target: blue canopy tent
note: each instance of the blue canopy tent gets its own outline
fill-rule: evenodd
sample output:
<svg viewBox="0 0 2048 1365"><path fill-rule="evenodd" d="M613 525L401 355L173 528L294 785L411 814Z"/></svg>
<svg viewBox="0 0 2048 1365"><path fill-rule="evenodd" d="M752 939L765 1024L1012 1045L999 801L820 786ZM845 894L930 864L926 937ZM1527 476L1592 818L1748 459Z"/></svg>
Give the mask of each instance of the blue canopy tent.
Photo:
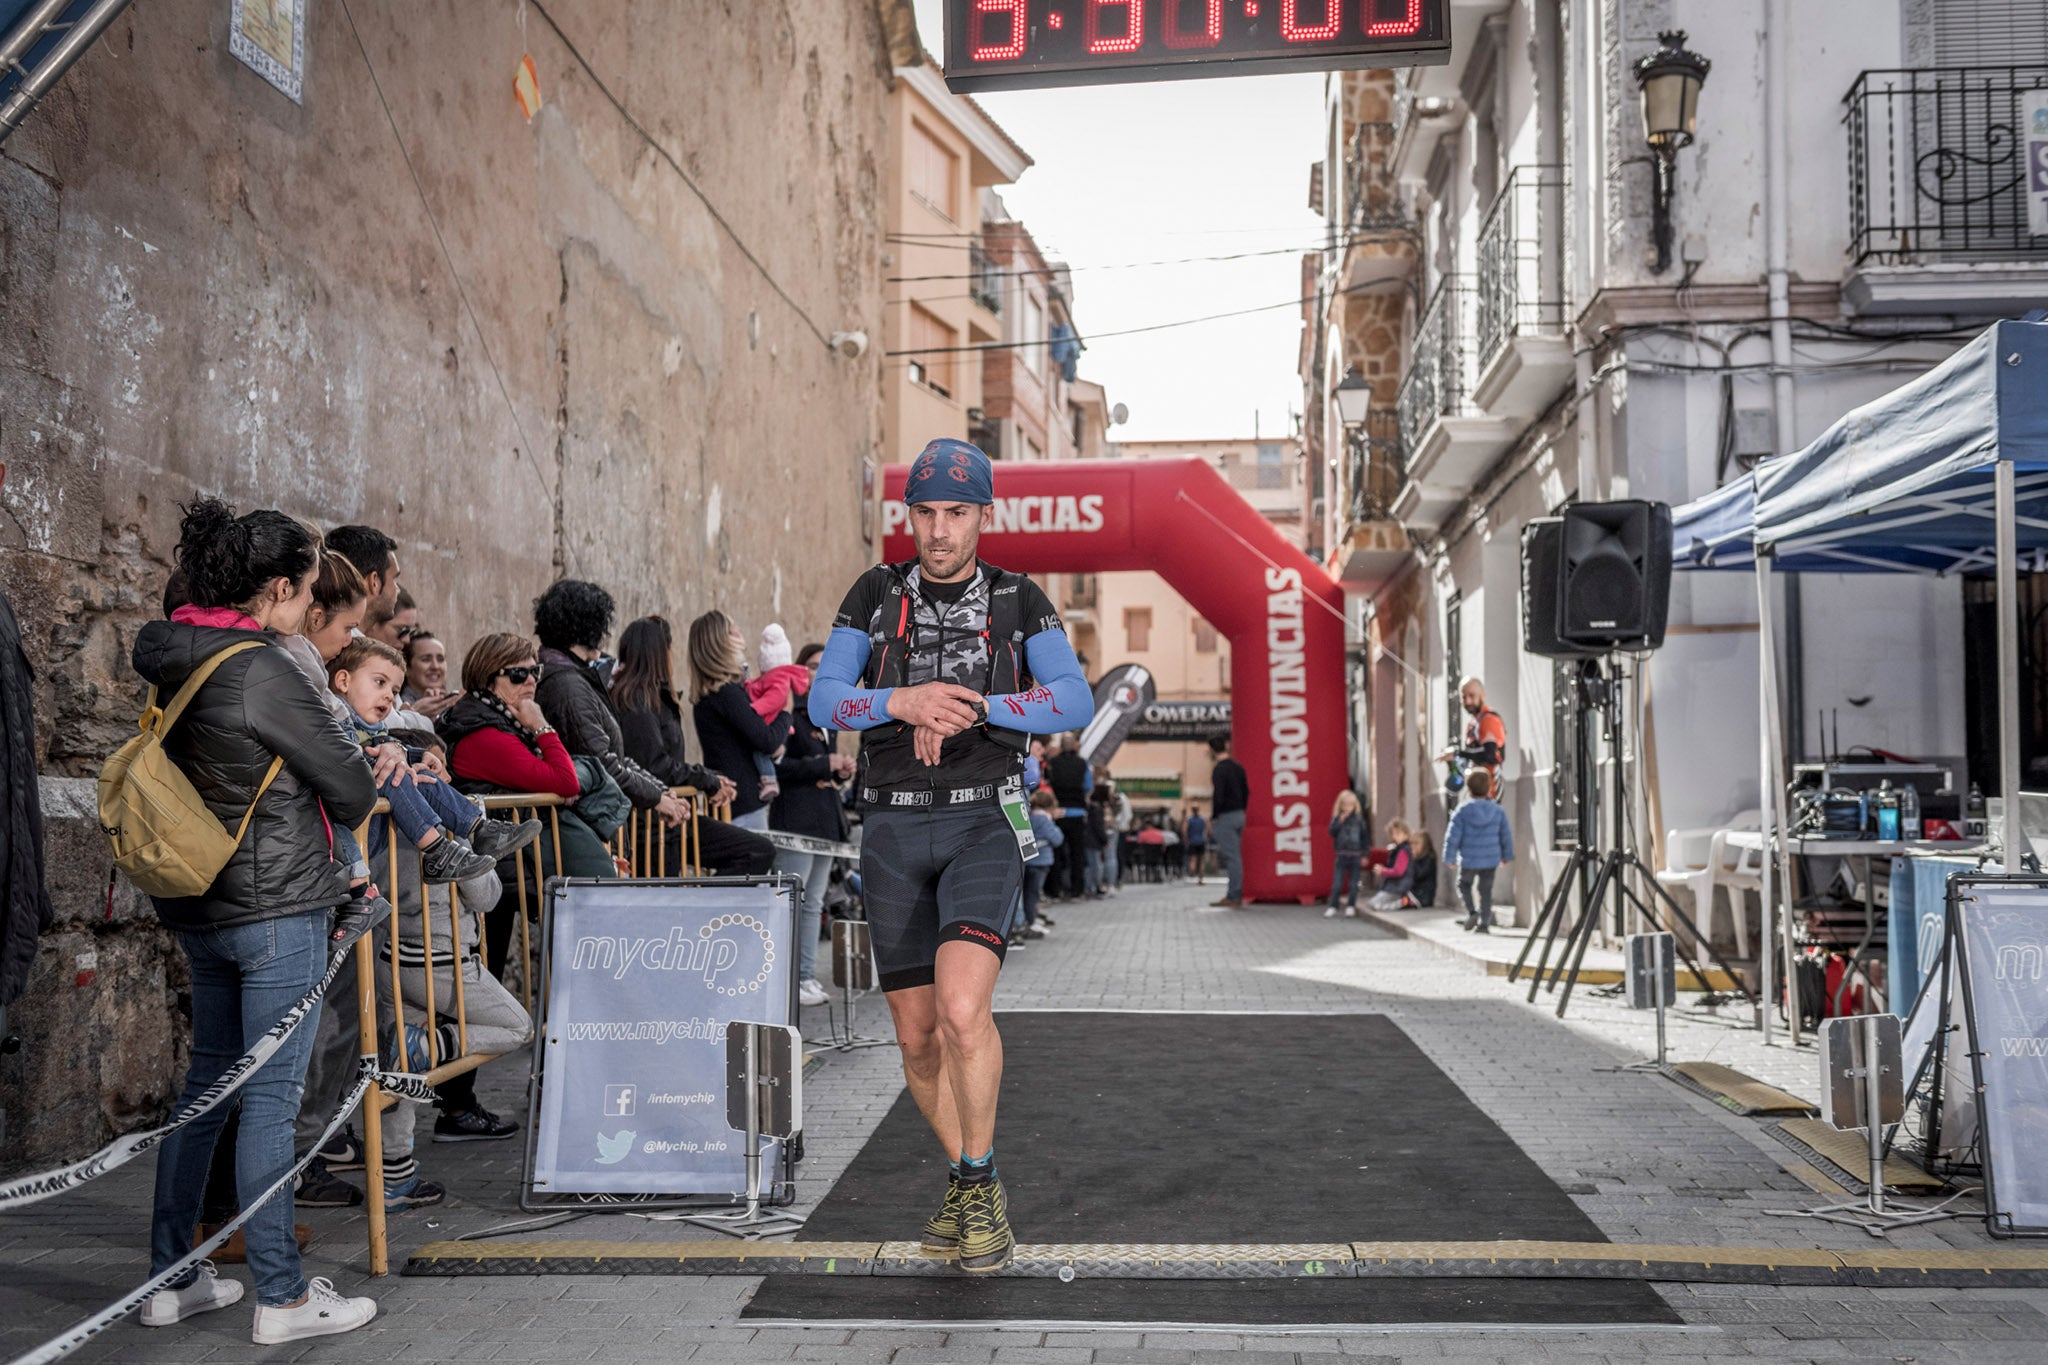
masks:
<svg viewBox="0 0 2048 1365"><path fill-rule="evenodd" d="M2022 847L2018 818L2019 756L2016 574L2023 557L2036 572L2048 567L2048 322L2000 320L1925 374L1842 417L1805 450L1762 462L1752 474L1674 511L1674 568L1690 570L1752 570L1757 576L1760 630L1763 791L1777 794L1772 813L1779 828L1786 827L1782 757L1777 750L1777 704L1769 572L1960 572L1992 570L1997 581L2001 792L2004 797L2003 839L2009 862ZM1772 870L1767 859L1764 888L1766 913L1772 909ZM1781 917L1789 961L1790 913Z"/></svg>

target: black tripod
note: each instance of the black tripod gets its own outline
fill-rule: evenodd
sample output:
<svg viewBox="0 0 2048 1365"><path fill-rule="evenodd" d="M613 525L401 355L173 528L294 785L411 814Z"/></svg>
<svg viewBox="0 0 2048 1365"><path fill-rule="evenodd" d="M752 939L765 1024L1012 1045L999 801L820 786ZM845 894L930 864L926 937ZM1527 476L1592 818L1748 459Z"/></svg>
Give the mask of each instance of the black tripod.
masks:
<svg viewBox="0 0 2048 1365"><path fill-rule="evenodd" d="M1679 955L1701 988L1706 990L1707 976L1685 945L1688 937L1703 947L1716 966L1753 1005L1758 998L1720 956L1691 919L1630 846L1626 768L1621 758L1624 729L1623 680L1619 667L1586 660L1574 681L1580 718L1578 750L1574 757L1582 834L1507 977L1517 981L1540 934L1545 941L1533 972L1528 998L1532 1004L1544 986L1555 992L1560 977L1565 984L1555 1012L1563 1018L1610 888L1614 891L1615 929L1620 932L1630 905L1657 931L1669 931L1672 923L1684 926L1686 936L1675 934ZM1613 764L1611 831L1617 847L1603 855L1596 850L1598 821L1591 795L1594 786L1589 717L1598 712ZM1655 901L1645 901L1630 883L1630 871L1654 893ZM1556 971L1550 971L1550 956L1562 928L1564 940ZM1569 908L1573 886L1579 889L1579 916L1571 922ZM1669 913L1668 921L1657 912L1658 900Z"/></svg>

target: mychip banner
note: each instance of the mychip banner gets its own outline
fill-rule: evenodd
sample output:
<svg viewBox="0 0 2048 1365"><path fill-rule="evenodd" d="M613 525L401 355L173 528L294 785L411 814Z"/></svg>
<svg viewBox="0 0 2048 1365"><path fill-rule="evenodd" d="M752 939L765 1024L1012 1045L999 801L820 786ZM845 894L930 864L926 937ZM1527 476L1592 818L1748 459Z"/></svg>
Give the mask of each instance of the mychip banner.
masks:
<svg viewBox="0 0 2048 1365"><path fill-rule="evenodd" d="M2048 884L2038 879L1957 879L1956 930L1970 1031L1970 1050L1976 1062L1986 1189L1987 1227L1994 1235L2048 1235L2048 1161L2041 1160L2040 1143L2048 1127Z"/></svg>
<svg viewBox="0 0 2048 1365"><path fill-rule="evenodd" d="M744 1139L725 1123L726 1025L734 1021L794 1024L794 897L782 882L567 881L550 887L545 1034L530 1186L533 1196L586 1193L694 1195L735 1195L745 1190ZM763 1149L764 1187L781 1171L781 1143L769 1142Z"/></svg>

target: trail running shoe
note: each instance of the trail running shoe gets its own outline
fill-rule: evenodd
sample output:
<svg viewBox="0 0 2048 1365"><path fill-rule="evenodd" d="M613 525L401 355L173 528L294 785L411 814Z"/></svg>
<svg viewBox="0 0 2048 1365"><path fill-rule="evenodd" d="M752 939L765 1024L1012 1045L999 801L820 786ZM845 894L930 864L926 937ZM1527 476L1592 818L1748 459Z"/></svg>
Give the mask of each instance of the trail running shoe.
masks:
<svg viewBox="0 0 2048 1365"><path fill-rule="evenodd" d="M960 1186L959 1237L959 1269L971 1273L984 1274L1002 1270L1013 1258L1015 1242L1007 1217L1007 1199L1000 1179L992 1179Z"/></svg>
<svg viewBox="0 0 2048 1365"><path fill-rule="evenodd" d="M941 1209L930 1218L925 1225L920 1248L926 1256L952 1258L958 1254L960 1238L961 1187L957 1177L949 1175L948 1188Z"/></svg>

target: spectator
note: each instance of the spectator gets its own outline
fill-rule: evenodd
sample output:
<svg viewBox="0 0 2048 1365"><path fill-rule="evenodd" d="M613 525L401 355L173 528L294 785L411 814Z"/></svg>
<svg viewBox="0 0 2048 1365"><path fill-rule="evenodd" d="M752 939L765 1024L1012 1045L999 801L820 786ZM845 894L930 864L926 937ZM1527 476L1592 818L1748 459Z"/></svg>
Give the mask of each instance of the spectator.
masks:
<svg viewBox="0 0 2048 1365"><path fill-rule="evenodd" d="M1208 824L1198 807L1191 808L1185 823L1186 862L1198 885L1203 883L1208 830Z"/></svg>
<svg viewBox="0 0 2048 1365"><path fill-rule="evenodd" d="M1104 781L1098 780L1089 795L1085 818L1087 842L1084 883L1086 894L1091 898L1107 897L1106 873L1113 862L1113 844L1114 836L1110 813L1110 795Z"/></svg>
<svg viewBox="0 0 2048 1365"><path fill-rule="evenodd" d="M1242 860L1241 849L1249 800L1249 786L1245 770L1230 754L1230 742L1228 736L1218 736L1208 743L1216 762L1212 769L1211 817L1208 823L1208 841L1217 853L1225 878L1224 896L1212 905L1217 908L1240 908L1242 904Z"/></svg>
<svg viewBox="0 0 2048 1365"><path fill-rule="evenodd" d="M166 739L164 749L226 828L246 827L232 856L208 890L196 897L155 900L157 916L175 933L190 963L193 1036L187 1081L177 1109L197 1101L244 1051L250 1039L316 986L325 973L332 914L351 900L349 870L334 858L327 828L364 820L377 799L370 772L276 639L301 629L320 565L320 536L281 511L261 510L239 517L219 500L199 499L185 510L176 555L190 602L138 632L132 659L138 672L167 698L220 652L251 641L263 645L221 660ZM245 1228L248 1261L257 1296L253 1337L261 1345L359 1328L376 1314L372 1299L342 1297L325 1278L305 1279L287 1201L257 1202L292 1166L292 1131L314 1030L303 1026L292 1031L242 1088L236 1147L238 1196L253 1212ZM152 1271L161 1273L189 1256L213 1147L226 1113L217 1107L171 1133L158 1156L151 1241ZM239 1301L243 1289L203 1264L144 1304L142 1323L162 1327Z"/></svg>
<svg viewBox="0 0 2048 1365"><path fill-rule="evenodd" d="M725 613L714 609L691 623L688 642L695 727L705 765L732 781L737 789L732 806L734 824L761 832L770 827L753 756L779 757L794 724L787 712L768 722L754 711L744 680L744 639Z"/></svg>
<svg viewBox="0 0 2048 1365"><path fill-rule="evenodd" d="M377 529L358 524L335 528L326 539L327 547L349 560L365 581L367 596L364 630L391 617L396 611L400 569L396 553L396 541Z"/></svg>
<svg viewBox="0 0 2048 1365"><path fill-rule="evenodd" d="M407 590L398 588L390 615L367 620L363 632L376 640L402 652L409 641L419 631L419 613L415 602Z"/></svg>
<svg viewBox="0 0 2048 1365"><path fill-rule="evenodd" d="M1106 771L1101 777L1101 786L1108 791L1107 815L1109 824L1109 839L1104 851L1102 885L1109 895L1117 895L1122 875L1122 847L1127 840L1133 824L1132 804Z"/></svg>
<svg viewBox="0 0 2048 1365"><path fill-rule="evenodd" d="M621 634L610 699L623 739L626 756L667 785L694 788L716 804L729 803L736 792L733 782L686 759L680 708L673 689L673 643L671 626L663 617L651 616L632 621ZM775 848L757 833L740 829L725 821L703 821L698 827L698 840L704 863L715 875L750 876L766 873L774 860ZM666 866L679 874L684 865L680 829L671 837Z"/></svg>
<svg viewBox="0 0 2048 1365"><path fill-rule="evenodd" d="M834 842L844 842L848 836L848 823L838 784L852 778L856 759L836 752L831 733L813 724L805 712L792 712L790 737L774 767L780 790L769 811L770 828ZM835 859L830 855L779 849L775 856L775 870L800 878L804 889L798 932L800 1002L806 1006L824 1005L828 997L815 972L816 949L820 940L824 898ZM824 645L806 644L795 663L813 675Z"/></svg>
<svg viewBox="0 0 2048 1365"><path fill-rule="evenodd" d="M661 780L626 755L620 725L609 703L606 684L589 665L601 658L601 646L612 625L614 606L611 596L596 584L568 579L557 581L534 604L535 627L541 646L542 674L536 696L542 714L559 732L568 753L596 760L615 782L634 808L653 811L670 827L680 826L689 814L687 806ZM471 686L465 669L464 687Z"/></svg>
<svg viewBox="0 0 2048 1365"><path fill-rule="evenodd" d="M1467 776L1468 799L1455 810L1448 825L1442 859L1459 865L1458 891L1467 913L1461 927L1470 932L1490 934L1494 919L1492 905L1493 886L1499 867L1515 858L1510 820L1493 796L1493 776L1486 768L1474 768Z"/></svg>
<svg viewBox="0 0 2048 1365"><path fill-rule="evenodd" d="M1056 851L1065 838L1052 815L1058 804L1049 791L1037 789L1031 792L1029 799L1029 819L1038 850L1024 868L1021 923L1013 939L1042 939L1048 930L1040 924L1039 904L1046 879L1054 864Z"/></svg>
<svg viewBox="0 0 2048 1365"><path fill-rule="evenodd" d="M1372 859L1374 869L1381 879L1379 889L1370 899L1369 908L1382 911L1408 907L1413 904L1408 894L1413 884L1412 828L1403 820L1395 818L1388 826L1389 845L1377 856Z"/></svg>
<svg viewBox="0 0 2048 1365"><path fill-rule="evenodd" d="M491 634L474 641L465 656L462 671L463 694L436 728L450 747L449 765L458 789L468 794L511 793L553 795L572 802L582 793L573 758L534 700L541 669L533 641L514 634ZM555 811L564 876L616 877L617 869L602 840L568 808ZM495 977L504 978L520 878L527 878L529 893L538 892L529 867L515 867L499 871L506 891L485 922L486 967ZM554 836L539 840L541 882L554 873Z"/></svg>
<svg viewBox="0 0 2048 1365"><path fill-rule="evenodd" d="M764 722L773 723L783 712L792 710L795 699L806 693L814 677L814 670L799 667L793 660L790 642L780 623L771 623L763 629L757 652L758 674L743 680L754 710ZM772 803L780 792L775 759L758 752L753 759L761 781L760 793L764 802Z"/></svg>
<svg viewBox="0 0 2048 1365"><path fill-rule="evenodd" d="M414 632L403 647L407 668L406 686L402 696L404 704L430 721L435 721L452 706L461 694L460 689L448 689L448 658L445 643L430 631L422 629Z"/></svg>
<svg viewBox="0 0 2048 1365"><path fill-rule="evenodd" d="M1087 893L1086 875L1089 840L1087 825L1087 800L1093 786L1092 768L1080 754L1073 734L1053 735L1047 747L1046 776L1058 805L1056 818L1063 836L1047 886L1055 899L1078 900Z"/></svg>
<svg viewBox="0 0 2048 1365"><path fill-rule="evenodd" d="M1348 789L1338 795L1329 825L1334 854L1333 876L1325 918L1338 915L1340 891L1345 898L1344 917L1356 917L1356 905L1363 860L1369 841L1369 833L1362 815L1360 802L1355 792Z"/></svg>

